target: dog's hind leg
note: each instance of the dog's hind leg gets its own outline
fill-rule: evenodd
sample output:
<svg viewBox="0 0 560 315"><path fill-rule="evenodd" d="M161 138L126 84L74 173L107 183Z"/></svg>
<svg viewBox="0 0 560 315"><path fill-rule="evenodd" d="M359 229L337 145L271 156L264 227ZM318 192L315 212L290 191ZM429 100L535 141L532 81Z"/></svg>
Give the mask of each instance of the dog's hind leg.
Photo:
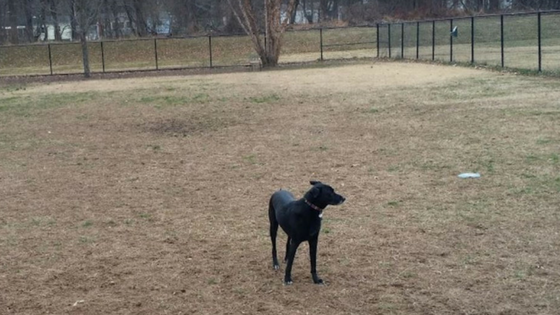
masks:
<svg viewBox="0 0 560 315"><path fill-rule="evenodd" d="M278 228L278 221L276 220L275 211L272 205L272 198L269 203L269 209L270 231L270 236L272 244L272 253L273 267L276 271L280 268L279 263L277 258L276 239Z"/></svg>
<svg viewBox="0 0 560 315"><path fill-rule="evenodd" d="M290 285L292 284L291 273L292 268L298 246L300 245L301 241L295 240L296 239L291 239L288 255L287 264L285 272L284 284L286 285Z"/></svg>

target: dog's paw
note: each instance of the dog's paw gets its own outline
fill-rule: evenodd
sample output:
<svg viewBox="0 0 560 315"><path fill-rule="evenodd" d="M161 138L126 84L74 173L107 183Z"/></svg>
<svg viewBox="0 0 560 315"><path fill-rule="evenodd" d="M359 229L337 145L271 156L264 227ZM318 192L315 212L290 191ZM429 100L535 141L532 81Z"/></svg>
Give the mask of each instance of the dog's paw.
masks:
<svg viewBox="0 0 560 315"><path fill-rule="evenodd" d="M323 281L322 279L318 277L316 273L312 273L312 278L314 283L317 284L321 285L325 283Z"/></svg>
<svg viewBox="0 0 560 315"><path fill-rule="evenodd" d="M293 283L292 278L290 276L286 276L284 279L284 285L292 285Z"/></svg>
<svg viewBox="0 0 560 315"><path fill-rule="evenodd" d="M274 264L273 267L274 270L279 270L280 268L281 267L277 264Z"/></svg>
<svg viewBox="0 0 560 315"><path fill-rule="evenodd" d="M314 279L314 283L318 285L323 285L325 284L323 280L321 279Z"/></svg>

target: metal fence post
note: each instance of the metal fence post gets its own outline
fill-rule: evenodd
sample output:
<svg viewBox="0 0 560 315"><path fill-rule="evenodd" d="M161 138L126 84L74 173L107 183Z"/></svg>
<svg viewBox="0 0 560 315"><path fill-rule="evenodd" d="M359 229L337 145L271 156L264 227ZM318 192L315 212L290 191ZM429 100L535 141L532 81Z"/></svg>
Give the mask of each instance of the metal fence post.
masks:
<svg viewBox="0 0 560 315"><path fill-rule="evenodd" d="M419 47L420 29L420 24L421 23L417 22L416 37L416 58L418 61L419 57Z"/></svg>
<svg viewBox="0 0 560 315"><path fill-rule="evenodd" d="M320 31L320 60L322 61L324 60L323 49L323 29L321 26Z"/></svg>
<svg viewBox="0 0 560 315"><path fill-rule="evenodd" d="M154 38L154 48L155 58L155 62L156 70L159 70L158 59L158 55L157 42L157 38Z"/></svg>
<svg viewBox="0 0 560 315"><path fill-rule="evenodd" d="M388 26L388 57L391 58L391 23L389 23Z"/></svg>
<svg viewBox="0 0 560 315"><path fill-rule="evenodd" d="M436 60L435 59L435 20L433 20L432 23L432 61Z"/></svg>
<svg viewBox="0 0 560 315"><path fill-rule="evenodd" d="M376 38L377 54L377 58L381 57L380 56L380 45L379 40L380 38L379 29L380 31L379 24L378 22L376 25Z"/></svg>
<svg viewBox="0 0 560 315"><path fill-rule="evenodd" d="M452 31L453 33L453 19L450 19L450 62L453 62L453 36Z"/></svg>
<svg viewBox="0 0 560 315"><path fill-rule="evenodd" d="M501 46L501 66L503 69L505 64L504 59L504 15L501 15L500 18L500 28Z"/></svg>
<svg viewBox="0 0 560 315"><path fill-rule="evenodd" d="M48 44L48 50L49 60L50 74L52 77L53 73L52 56L51 45L51 44Z"/></svg>
<svg viewBox="0 0 560 315"><path fill-rule="evenodd" d="M104 43L102 40L100 43L101 52L102 64L102 71L103 73L107 72L105 70L105 64L104 47Z"/></svg>
<svg viewBox="0 0 560 315"><path fill-rule="evenodd" d="M541 12L538 12L538 56L538 72L542 72L542 42L541 23Z"/></svg>
<svg viewBox="0 0 560 315"><path fill-rule="evenodd" d="M404 47L405 29L405 24L404 21L401 25L401 59L404 59Z"/></svg>
<svg viewBox="0 0 560 315"><path fill-rule="evenodd" d="M213 57L212 40L212 36L210 35L208 36L209 44L209 58L210 68L214 67L213 66ZM265 39L266 41L266 36Z"/></svg>
<svg viewBox="0 0 560 315"><path fill-rule="evenodd" d="M474 17L475 16L471 17L471 64L474 64L475 60L475 51L474 47L475 43L475 21Z"/></svg>

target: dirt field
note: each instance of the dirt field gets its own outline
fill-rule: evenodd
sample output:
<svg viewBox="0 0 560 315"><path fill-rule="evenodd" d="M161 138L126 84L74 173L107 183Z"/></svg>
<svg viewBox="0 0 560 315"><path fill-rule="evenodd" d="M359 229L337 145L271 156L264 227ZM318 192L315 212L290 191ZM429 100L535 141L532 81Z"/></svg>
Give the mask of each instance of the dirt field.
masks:
<svg viewBox="0 0 560 315"><path fill-rule="evenodd" d="M374 63L321 68L244 73L0 85L0 314L514 314L556 314L560 306L560 212L560 80L519 76L463 68L421 64ZM329 183L348 198L344 206L326 209L319 244L318 271L328 285L316 287L310 279L307 244L299 248L294 266L292 286L282 286L283 269L272 271L267 216L267 199L274 190L285 187L301 197L312 178ZM481 179L459 180L461 172L481 172Z"/></svg>

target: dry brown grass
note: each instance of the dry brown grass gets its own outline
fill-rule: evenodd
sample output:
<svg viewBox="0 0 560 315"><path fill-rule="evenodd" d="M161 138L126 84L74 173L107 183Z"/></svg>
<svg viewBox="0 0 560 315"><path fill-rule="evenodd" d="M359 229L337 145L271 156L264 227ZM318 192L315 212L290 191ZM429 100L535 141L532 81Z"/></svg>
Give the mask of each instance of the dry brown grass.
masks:
<svg viewBox="0 0 560 315"><path fill-rule="evenodd" d="M326 68L250 73L1 86L0 99L0 313L7 314L405 314L555 314L560 307L559 208L560 83L556 80L500 74L461 68L419 64L379 63ZM307 246L300 248L294 267L294 286L282 286L282 272L272 271L267 218L267 197L281 186L301 196L311 178L330 183L348 198L346 205L326 209L317 268L329 285L316 287L310 280ZM463 171L480 171L481 180L461 180L455 176Z"/></svg>

